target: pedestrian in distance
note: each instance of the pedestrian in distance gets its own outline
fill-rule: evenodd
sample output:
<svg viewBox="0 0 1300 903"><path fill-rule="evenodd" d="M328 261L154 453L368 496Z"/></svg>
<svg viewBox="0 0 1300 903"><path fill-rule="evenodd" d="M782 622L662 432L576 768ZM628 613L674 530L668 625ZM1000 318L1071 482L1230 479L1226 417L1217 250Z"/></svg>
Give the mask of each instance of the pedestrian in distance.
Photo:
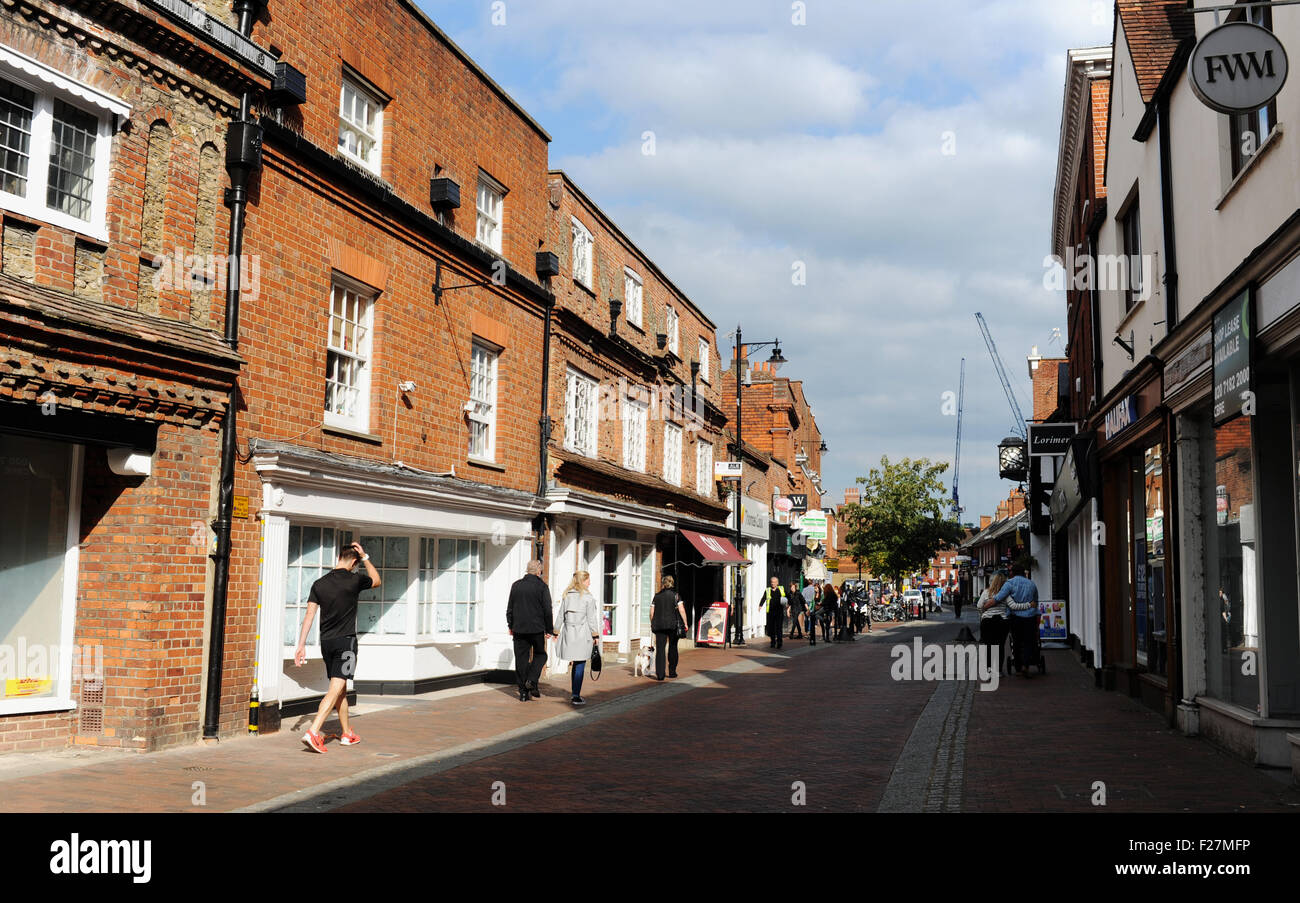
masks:
<svg viewBox="0 0 1300 903"><path fill-rule="evenodd" d="M1039 664L1039 598L1037 586L1025 574L1024 565L1012 565L1012 577L993 598L997 602L1006 602L1010 613L1010 629L1015 645L1015 656L1017 672L1023 677L1030 678L1029 666Z"/></svg>
<svg viewBox="0 0 1300 903"><path fill-rule="evenodd" d="M800 593L801 610L800 615L801 624L811 644L815 644L816 630L814 618L815 603L821 590L816 583L809 582Z"/></svg>
<svg viewBox="0 0 1300 903"><path fill-rule="evenodd" d="M571 662L571 701L574 706L585 705L581 692L587 661L591 656L594 645L599 641L600 618L596 598L589 592L590 574L586 571L577 571L562 597L557 620L558 639L556 646L556 655L559 660Z"/></svg>
<svg viewBox="0 0 1300 903"><path fill-rule="evenodd" d="M295 654L295 667L301 667L306 661L305 643L317 610L321 611L320 646L330 684L314 719L302 739L307 748L317 753L327 752L321 730L330 712L337 709L341 730L340 743L345 746L356 745L361 740L350 728L347 695L347 680L354 678L358 649L356 620L359 595L366 590L381 586L380 576L360 544L354 542L340 551L333 569L312 584ZM353 573L358 563L364 566L365 574Z"/></svg>
<svg viewBox="0 0 1300 903"><path fill-rule="evenodd" d="M995 602L994 598L1002 589L1007 580L1003 573L996 573L989 585L982 593L975 606L980 611L980 641L981 645L990 647L989 662L997 672L1001 673L1004 647L1009 628L1009 613L1005 602Z"/></svg>
<svg viewBox="0 0 1300 903"><path fill-rule="evenodd" d="M960 589L951 593L950 602L954 609L956 619L960 619L961 615L961 612L964 602Z"/></svg>
<svg viewBox="0 0 1300 903"><path fill-rule="evenodd" d="M780 584L778 577L773 576L759 604L766 617L766 633L770 640L769 648L782 648L784 635L783 629L785 610L788 603L785 590Z"/></svg>
<svg viewBox="0 0 1300 903"><path fill-rule="evenodd" d="M822 588L820 583L805 588L805 597L807 601L807 618L809 645L816 646L817 628L822 595ZM806 594L811 590L811 598Z"/></svg>
<svg viewBox="0 0 1300 903"><path fill-rule="evenodd" d="M512 637L520 702L541 697L538 682L547 659L545 648L545 638L555 636L551 595L546 583L541 579L542 561L532 560L528 562L526 575L512 584L508 599L506 616L509 632Z"/></svg>
<svg viewBox="0 0 1300 903"><path fill-rule="evenodd" d="M789 589L791 629L789 639L803 638L803 629L804 613L806 606L804 598L794 582L790 583Z"/></svg>
<svg viewBox="0 0 1300 903"><path fill-rule="evenodd" d="M838 596L832 583L825 583L823 587L819 610L820 620L822 625L824 642L829 643L834 642L832 632L835 620L838 616Z"/></svg>
<svg viewBox="0 0 1300 903"><path fill-rule="evenodd" d="M655 636L656 666L655 680L665 680L665 657L667 661L667 678L677 679L678 653L678 641L681 634L681 626L685 624L688 634L690 623L682 600L675 590L675 582L673 576L664 576L660 591L652 598L650 614L651 626Z"/></svg>

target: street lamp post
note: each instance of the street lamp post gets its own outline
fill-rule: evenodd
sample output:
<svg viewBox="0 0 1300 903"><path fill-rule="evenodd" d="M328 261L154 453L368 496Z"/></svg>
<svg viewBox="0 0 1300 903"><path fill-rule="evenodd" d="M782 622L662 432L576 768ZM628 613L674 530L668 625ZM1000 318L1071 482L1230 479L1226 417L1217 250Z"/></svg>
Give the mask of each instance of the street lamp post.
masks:
<svg viewBox="0 0 1300 903"><path fill-rule="evenodd" d="M734 451L734 460L742 463L743 474L742 405L743 384L742 355L745 346L741 328L738 324L735 336L736 414L736 431ZM741 566L737 564L734 571L733 590L735 636L732 646L744 646L744 596ZM735 486L734 509L734 536L737 552L741 549L742 514L741 508L743 477ZM780 351L780 339L767 342L750 343L755 348L773 346L773 351L768 361L774 372L786 361Z"/></svg>

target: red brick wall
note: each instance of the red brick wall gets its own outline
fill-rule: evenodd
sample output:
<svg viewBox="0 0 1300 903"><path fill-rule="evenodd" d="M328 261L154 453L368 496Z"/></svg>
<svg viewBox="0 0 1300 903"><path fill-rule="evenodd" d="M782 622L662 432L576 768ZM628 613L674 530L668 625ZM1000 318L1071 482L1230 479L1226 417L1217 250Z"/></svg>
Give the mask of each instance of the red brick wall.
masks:
<svg viewBox="0 0 1300 903"><path fill-rule="evenodd" d="M0 717L0 752L58 747L73 743L151 750L195 736L200 722L205 595L208 587L207 524L213 513L212 475L218 446L216 422L200 426L158 412L138 415L161 422L152 476L132 479L110 473L103 448L86 448L74 643L102 649L106 683L102 733L80 735L77 713ZM106 214L107 242L7 212L3 214L4 274L66 293L204 327L210 326L206 291L193 298L178 279L154 293L157 306L141 306L141 281L153 286L153 258L222 253L227 225L219 194L225 175L219 170L210 191L199 192L200 154L209 145L208 158L221 146L234 99L224 87L156 53L156 48L114 32L96 20L52 3L39 9L8 10L0 22L0 42L131 105L131 119L112 139ZM118 411L131 412L124 400L157 384L141 375L137 360L104 358L93 367L67 367L68 372L85 375L82 385L63 374L69 390L85 388L84 379L117 393ZM154 185L165 227L151 232L145 228L146 161L153 124L163 122L172 139ZM92 399L74 402L58 391L59 403L100 411L115 407ZM60 348L49 348L40 356L46 366L64 359ZM22 373L29 368L28 352L9 351ZM6 386L4 395L29 400L24 392ZM191 541L195 523L202 527L200 545ZM204 237L195 226L203 220L211 224Z"/></svg>
<svg viewBox="0 0 1300 903"><path fill-rule="evenodd" d="M1052 359L1044 358L1038 362L1037 367L1032 370L1032 386L1033 408L1032 419L1039 421L1046 419L1056 412L1058 406L1059 364L1066 363L1065 359Z"/></svg>
<svg viewBox="0 0 1300 903"><path fill-rule="evenodd" d="M333 151L338 143L340 94L345 64L390 98L382 114L382 177L401 198L429 211L429 181L436 176L454 179L460 186L461 205L448 224L471 242L476 236L476 195L480 168L505 187L502 254L513 267L530 276L534 271L534 255L546 233L547 139L463 60L406 3L395 0L350 0L345 10L307 0L277 0L253 30L253 41L282 49L284 59L306 73L308 98L291 119L300 119L302 134L315 144Z"/></svg>
<svg viewBox="0 0 1300 903"><path fill-rule="evenodd" d="M570 367L606 386L616 387L622 378L628 385L662 391L675 385L692 386L690 363L698 354L698 339L705 338L710 348L709 380L697 379L694 388L700 398L716 406L721 398L715 327L677 286L563 173L551 172L548 199L547 249L558 255L561 273L551 281L558 308L576 313L599 332L607 334L610 328L609 298L617 298L624 303L617 322L617 335L643 355L656 359L663 355L655 336L666 329L666 307L671 305L678 315L678 361L669 369L675 379L650 378L593 351L590 345L558 333L552 347L550 415L556 424L551 437L557 446L564 445L567 374ZM707 427L696 432L683 430L680 488L693 492L696 487L696 439L701 438L713 445L713 459L716 463L727 459L726 441L718 427ZM571 221L576 217L593 236L592 284L590 289L574 278ZM601 417L598 421L598 458L623 466L623 421ZM646 473L663 477L665 420L656 418L653 404L647 418ZM634 271L642 281L642 327L629 323L625 288L625 268ZM685 426L686 421L677 417L672 421Z"/></svg>

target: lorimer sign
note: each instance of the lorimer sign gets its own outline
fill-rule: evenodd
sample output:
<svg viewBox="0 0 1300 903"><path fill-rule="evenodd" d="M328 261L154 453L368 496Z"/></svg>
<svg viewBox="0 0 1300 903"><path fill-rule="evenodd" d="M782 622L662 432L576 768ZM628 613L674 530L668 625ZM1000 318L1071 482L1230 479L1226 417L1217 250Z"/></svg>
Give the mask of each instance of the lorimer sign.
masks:
<svg viewBox="0 0 1300 903"><path fill-rule="evenodd" d="M1067 453L1072 439L1077 432L1077 423L1045 423L1041 424L1029 423L1028 429L1029 456L1063 456Z"/></svg>
<svg viewBox="0 0 1300 903"><path fill-rule="evenodd" d="M1194 93L1204 104L1218 112L1230 114L1251 112L1269 103L1279 93L1286 81L1289 69L1289 61L1283 45L1271 31L1255 24L1244 22L1231 22L1210 31L1195 48L1189 67L1189 79Z"/></svg>

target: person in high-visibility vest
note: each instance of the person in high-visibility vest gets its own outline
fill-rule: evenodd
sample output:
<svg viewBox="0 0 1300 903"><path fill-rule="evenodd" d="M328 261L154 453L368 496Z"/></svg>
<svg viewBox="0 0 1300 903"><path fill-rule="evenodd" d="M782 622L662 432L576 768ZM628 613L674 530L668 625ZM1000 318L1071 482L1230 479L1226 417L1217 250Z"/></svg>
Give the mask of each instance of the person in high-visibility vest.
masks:
<svg viewBox="0 0 1300 903"><path fill-rule="evenodd" d="M770 648L783 648L783 629L785 613L785 607L789 604L784 588L780 586L780 579L774 575L770 580L770 585L766 590L760 602L760 608L766 617L766 633L770 640Z"/></svg>

